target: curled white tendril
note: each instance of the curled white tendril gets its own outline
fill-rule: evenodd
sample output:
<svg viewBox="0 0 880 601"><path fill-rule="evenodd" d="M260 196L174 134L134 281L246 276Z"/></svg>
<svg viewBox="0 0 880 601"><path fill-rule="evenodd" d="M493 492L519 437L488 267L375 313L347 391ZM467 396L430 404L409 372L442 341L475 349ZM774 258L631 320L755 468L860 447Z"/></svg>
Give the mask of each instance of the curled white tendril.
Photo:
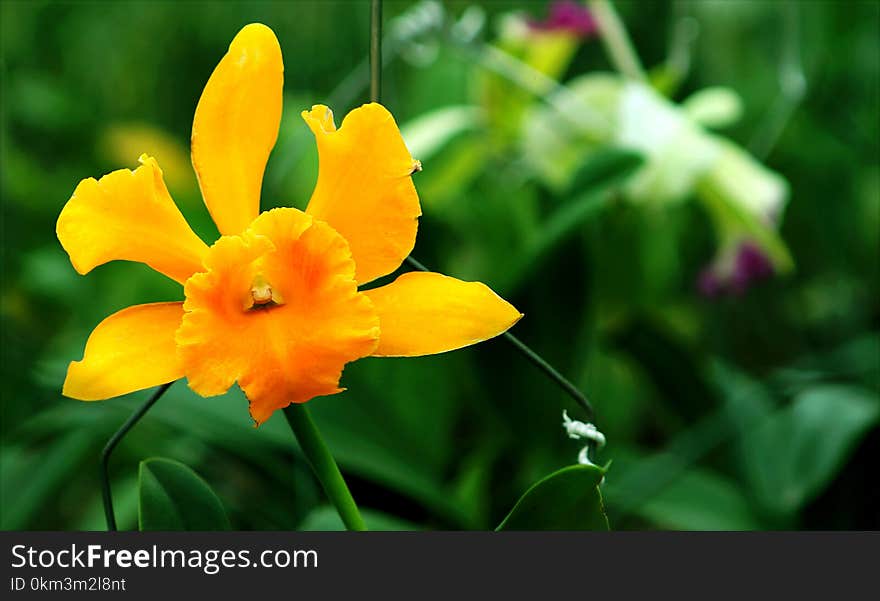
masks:
<svg viewBox="0 0 880 601"><path fill-rule="evenodd" d="M595 445L597 450L603 448L606 442L605 436L592 424L570 419L566 411L563 411L563 426L569 438L577 440L586 440L587 444L580 451L578 457L578 463L582 465L596 465L590 460L588 451L591 445Z"/></svg>

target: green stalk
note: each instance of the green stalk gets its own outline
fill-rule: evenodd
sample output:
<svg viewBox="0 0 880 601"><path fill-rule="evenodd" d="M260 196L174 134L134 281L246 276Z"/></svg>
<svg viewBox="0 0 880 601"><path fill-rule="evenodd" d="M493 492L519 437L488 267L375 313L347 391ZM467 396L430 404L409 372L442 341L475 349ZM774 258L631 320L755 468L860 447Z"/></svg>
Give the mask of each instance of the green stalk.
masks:
<svg viewBox="0 0 880 601"><path fill-rule="evenodd" d="M778 71L780 92L749 144L748 148L759 159L765 159L782 134L792 115L805 96L807 89L807 82L803 67L800 48L800 36L799 7L792 1L788 1L783 7L781 30L782 53Z"/></svg>
<svg viewBox="0 0 880 601"><path fill-rule="evenodd" d="M371 27L370 50L370 100L377 103L381 101L382 67L382 0L372 0L371 7Z"/></svg>
<svg viewBox="0 0 880 601"><path fill-rule="evenodd" d="M602 42L612 64L617 71L628 78L640 81L645 81L645 73L624 26L612 4L609 0L588 0L588 7L597 22Z"/></svg>
<svg viewBox="0 0 880 601"><path fill-rule="evenodd" d="M322 485L329 499L334 506L348 530L363 531L367 530L365 523L336 463L322 437L305 404L294 403L284 409L285 416L315 474Z"/></svg>

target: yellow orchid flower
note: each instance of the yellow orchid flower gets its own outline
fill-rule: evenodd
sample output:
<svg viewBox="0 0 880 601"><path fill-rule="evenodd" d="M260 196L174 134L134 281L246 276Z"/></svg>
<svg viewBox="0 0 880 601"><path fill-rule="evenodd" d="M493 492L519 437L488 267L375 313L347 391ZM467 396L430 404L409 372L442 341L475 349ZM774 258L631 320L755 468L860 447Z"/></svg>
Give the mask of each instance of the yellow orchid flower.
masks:
<svg viewBox="0 0 880 601"><path fill-rule="evenodd" d="M203 199L222 236L209 248L191 229L170 197L157 161L145 154L134 171L124 169L81 181L60 214L55 232L80 275L110 260L140 261L183 285L185 301L136 305L102 320L89 337L82 360L70 363L62 393L80 400L105 399L186 377L191 388L203 396L221 395L237 382L249 399L251 417L260 425L277 409L341 391L339 381L344 364L366 356L415 356L445 352L492 338L510 328L522 315L481 282L465 282L436 273L406 272L390 284L364 291L357 288L398 268L414 246L421 206L410 175L421 167L406 148L392 115L379 104L368 104L350 112L337 130L330 108L318 105L301 114L318 141L319 177L306 211L283 207L259 214L262 175L278 134L282 107L283 66L280 46L271 28L252 23L238 33L206 85L194 115L191 152Z"/></svg>

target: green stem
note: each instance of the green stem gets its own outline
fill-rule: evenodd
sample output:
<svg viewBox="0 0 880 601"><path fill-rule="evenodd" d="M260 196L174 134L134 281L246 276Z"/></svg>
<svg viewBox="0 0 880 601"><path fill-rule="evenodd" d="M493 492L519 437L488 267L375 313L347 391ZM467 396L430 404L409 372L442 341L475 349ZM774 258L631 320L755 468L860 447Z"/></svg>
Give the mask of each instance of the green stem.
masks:
<svg viewBox="0 0 880 601"><path fill-rule="evenodd" d="M334 506L348 530L363 531L367 529L356 504L329 449L325 443L305 404L294 403L284 409L285 416L315 474L322 485L329 499Z"/></svg>
<svg viewBox="0 0 880 601"><path fill-rule="evenodd" d="M667 97L671 97L685 79L690 71L692 60L691 56L693 45L699 35L699 27L696 20L689 13L689 7L684 0L673 0L672 10L673 14L670 32L667 57L665 61L665 68L669 74L670 81L661 90Z"/></svg>
<svg viewBox="0 0 880 601"><path fill-rule="evenodd" d="M160 386L150 398L130 416L128 420L114 433L105 446L101 454L101 469L100 473L104 510L108 531L116 531L117 527L113 505L109 474L109 460L116 447L122 439L149 410L167 391L174 382L170 382Z"/></svg>
<svg viewBox="0 0 880 601"><path fill-rule="evenodd" d="M371 29L370 52L370 96L371 102L380 102L381 96L382 52L382 0L372 0L371 9Z"/></svg>
<svg viewBox="0 0 880 601"><path fill-rule="evenodd" d="M805 96L807 89L807 82L801 58L800 43L799 7L793 2L787 2L783 7L781 34L782 51L779 69L779 78L780 92L750 143L749 148L758 159L766 158L782 134L792 115Z"/></svg>
<svg viewBox="0 0 880 601"><path fill-rule="evenodd" d="M624 26L612 4L607 0L588 0L588 7L597 22L602 42L611 62L616 70L623 75L633 80L644 81L645 77L644 71Z"/></svg>

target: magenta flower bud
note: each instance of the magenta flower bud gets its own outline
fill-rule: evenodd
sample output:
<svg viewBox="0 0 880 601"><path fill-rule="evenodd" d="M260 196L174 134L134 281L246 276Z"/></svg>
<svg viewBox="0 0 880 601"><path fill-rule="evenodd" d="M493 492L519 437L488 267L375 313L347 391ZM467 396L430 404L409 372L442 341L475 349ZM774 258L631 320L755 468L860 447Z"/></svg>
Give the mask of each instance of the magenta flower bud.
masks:
<svg viewBox="0 0 880 601"><path fill-rule="evenodd" d="M773 266L769 259L758 246L751 242L745 242L739 245L734 265L734 269L730 279L730 284L733 290L738 293L743 293L751 284L771 277L774 272Z"/></svg>
<svg viewBox="0 0 880 601"><path fill-rule="evenodd" d="M750 241L743 241L736 245L728 247L712 264L700 273L696 285L698 292L704 297L713 299L725 294L739 296L743 295L751 286L760 281L767 279L776 272L770 259L758 245Z"/></svg>
<svg viewBox="0 0 880 601"><path fill-rule="evenodd" d="M581 38L589 37L595 34L597 30L597 22L586 7L572 0L559 0L551 4L548 16L542 21L529 19L528 24L531 30L540 31L567 32Z"/></svg>

